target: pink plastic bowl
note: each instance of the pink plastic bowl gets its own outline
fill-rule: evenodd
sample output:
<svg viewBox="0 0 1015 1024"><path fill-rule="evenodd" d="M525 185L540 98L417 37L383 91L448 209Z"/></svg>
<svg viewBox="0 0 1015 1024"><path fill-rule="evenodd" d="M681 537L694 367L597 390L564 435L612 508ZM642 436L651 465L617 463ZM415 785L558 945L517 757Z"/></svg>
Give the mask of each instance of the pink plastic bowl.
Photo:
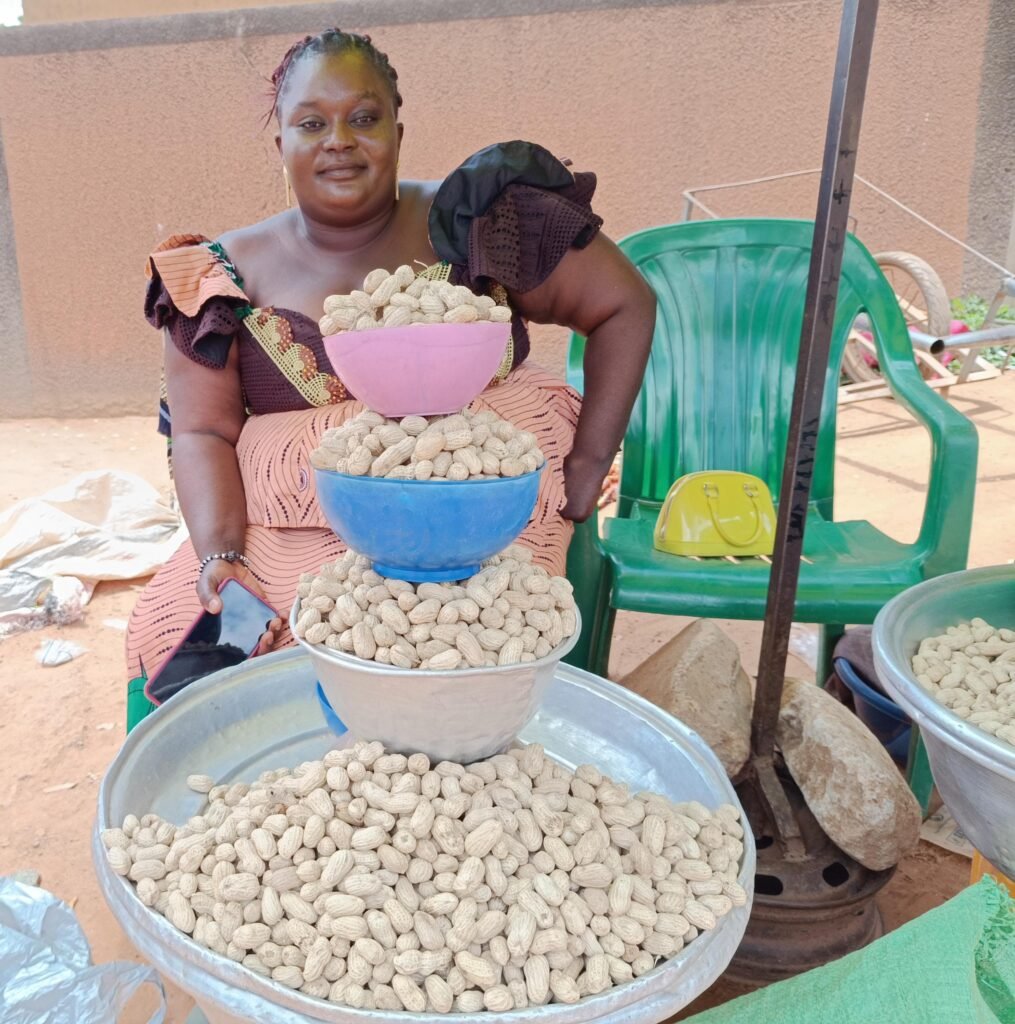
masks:
<svg viewBox="0 0 1015 1024"><path fill-rule="evenodd" d="M500 365L510 336L511 323L477 322L461 324L431 324L344 332L323 338L325 350L335 372L354 396L376 412L391 418L413 415L440 415L460 411L485 389Z"/></svg>

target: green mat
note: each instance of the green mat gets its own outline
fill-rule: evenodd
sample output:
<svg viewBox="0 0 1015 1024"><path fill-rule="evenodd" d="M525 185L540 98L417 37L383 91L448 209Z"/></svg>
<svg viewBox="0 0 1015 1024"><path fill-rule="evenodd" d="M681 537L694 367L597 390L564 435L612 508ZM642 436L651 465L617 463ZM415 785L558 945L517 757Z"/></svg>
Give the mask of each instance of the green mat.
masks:
<svg viewBox="0 0 1015 1024"><path fill-rule="evenodd" d="M690 1018L685 1024L999 1024L1015 1024L1015 902L989 877L940 906L866 947L824 967L755 992Z"/></svg>

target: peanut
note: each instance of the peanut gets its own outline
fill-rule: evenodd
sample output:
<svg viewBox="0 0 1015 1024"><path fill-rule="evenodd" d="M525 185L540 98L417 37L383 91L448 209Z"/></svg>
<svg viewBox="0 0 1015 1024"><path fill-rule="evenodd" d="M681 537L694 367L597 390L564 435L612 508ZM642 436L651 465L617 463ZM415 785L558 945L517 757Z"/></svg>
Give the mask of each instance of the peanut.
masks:
<svg viewBox="0 0 1015 1024"><path fill-rule="evenodd" d="M358 572L339 582L347 555L311 579L310 591L327 585L333 597L307 597L309 603L300 607L295 631L304 641L406 669L421 667L434 671L451 671L467 666L474 668L516 664L548 655L578 628L572 591L563 579L553 578L540 568L527 565L525 573L510 571L529 555L516 545L495 557L463 585L424 583L416 587L403 581L383 579L370 571L365 558L355 563ZM528 624L524 625L520 608L537 599L547 602L549 612L531 608L524 612ZM319 621L323 613L314 602L334 603L326 623ZM393 432L391 452L413 440L410 435L396 441ZM616 806L603 812L616 816L628 813ZM360 582L364 573L371 573L370 583ZM328 812L322 803L318 808L323 818ZM532 588L545 593L529 593Z"/></svg>
<svg viewBox="0 0 1015 1024"><path fill-rule="evenodd" d="M188 776L186 781L188 787L195 792L203 794L208 794L214 785L214 780L208 775L195 774Z"/></svg>
<svg viewBox="0 0 1015 1024"><path fill-rule="evenodd" d="M912 659L911 665L917 680L935 699L970 724L1008 744L1015 745L1015 632L1009 629L996 629L979 617L950 628L941 635L924 639Z"/></svg>
<svg viewBox="0 0 1015 1024"><path fill-rule="evenodd" d="M365 276L362 290L355 290L348 295L328 295L323 302L324 314L319 324L324 334L347 330L367 329L375 313L389 326L391 310L404 310L421 319L410 322L441 322L446 311L460 311L448 322L467 322L482 320L505 323L511 321L512 311L508 306L498 305L491 296L473 294L468 288L417 275L409 265L402 265L393 274L379 267Z"/></svg>
<svg viewBox="0 0 1015 1024"><path fill-rule="evenodd" d="M336 470L349 475L385 476L406 468L417 480L421 478L414 467L422 463L433 462L435 467L421 479L445 477L455 463L466 467L468 474L462 477L459 469L452 474L454 478L467 479L503 475L519 475L539 469L546 462L535 437L531 432L516 432L512 426L494 417L492 421L478 420L483 414L467 411L455 417L439 418L407 417L404 421L382 420L379 425L365 419L370 413L364 413L325 433L318 448L311 451L311 462L316 468ZM438 466L437 459L446 452L460 452L454 461ZM387 454L407 437L415 438L414 445L398 447L398 455ZM493 433L491 428L511 438L507 444ZM399 315L408 313L404 307L392 307ZM407 419L413 429L405 430L401 425Z"/></svg>
<svg viewBox="0 0 1015 1024"><path fill-rule="evenodd" d="M111 867L135 883L140 901L204 947L304 993L358 1008L421 1012L501 1012L554 1001L571 1003L639 977L748 900L734 878L743 848L739 808L726 805L712 812L695 802L677 805L652 794L631 794L587 765L572 776L535 744L468 766L385 753L379 744L360 743L289 771L267 772L252 786L209 786L207 810L179 829L151 814L101 834ZM521 559L511 555L482 570L482 606L492 608L514 585ZM461 609L464 589L428 584L421 597L442 609ZM343 597L362 586L402 595L360 564ZM632 873L637 859L654 868L647 874ZM465 628L465 623L445 621L438 628Z"/></svg>

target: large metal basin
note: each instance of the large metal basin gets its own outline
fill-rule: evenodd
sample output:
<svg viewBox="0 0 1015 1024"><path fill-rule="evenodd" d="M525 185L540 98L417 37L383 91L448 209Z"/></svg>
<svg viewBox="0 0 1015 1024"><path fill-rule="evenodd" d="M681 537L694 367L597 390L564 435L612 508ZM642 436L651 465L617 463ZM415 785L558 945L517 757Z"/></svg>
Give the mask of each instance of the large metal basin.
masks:
<svg viewBox="0 0 1015 1024"><path fill-rule="evenodd" d="M911 659L923 638L943 633L948 627L980 616L998 628L1015 628L1015 565L1005 565L964 571L935 578L908 589L888 603L877 616L873 630L873 650L879 681L921 730L935 782L943 800L976 849L1007 876L1015 877L1015 747L968 723L932 697L917 681L911 669Z"/></svg>
<svg viewBox="0 0 1015 1024"><path fill-rule="evenodd" d="M262 657L193 684L140 724L130 735L101 783L93 853L100 885L111 910L140 952L174 983L191 993L212 1024L305 1024L316 1021L350 1024L433 1024L435 1015L356 1010L337 1006L295 992L205 950L140 903L127 881L109 870L97 831L120 823L126 814L153 811L178 823L197 812L203 799L185 787L188 772L203 771L224 782L251 780L262 771L318 758L328 749L351 742L351 737L336 738L323 722L315 693L316 679L309 659L296 649ZM617 780L679 800L697 799L707 806L739 802L719 762L701 738L677 720L619 686L561 664L539 712L520 738L543 744L549 754L568 767L590 761ZM717 929L694 940L677 956L633 982L576 1004L501 1013L455 1014L455 1024L506 1024L537 1019L548 1024L609 1021L619 1024L649 1024L667 1019L709 987L726 967L743 937L751 902L722 919ZM739 883L752 895L755 866L755 848L748 831Z"/></svg>

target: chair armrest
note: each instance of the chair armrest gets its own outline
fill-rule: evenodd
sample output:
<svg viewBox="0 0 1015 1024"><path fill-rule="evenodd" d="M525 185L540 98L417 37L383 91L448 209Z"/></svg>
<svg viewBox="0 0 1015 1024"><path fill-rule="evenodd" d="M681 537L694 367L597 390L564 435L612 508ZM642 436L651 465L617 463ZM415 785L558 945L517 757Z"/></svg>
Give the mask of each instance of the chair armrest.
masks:
<svg viewBox="0 0 1015 1024"><path fill-rule="evenodd" d="M923 518L916 545L918 556L923 560L925 577L930 577L964 569L967 561L976 483L978 435L974 424L925 383L919 374L911 354L907 357L898 352L886 356L886 347L878 340L881 368L894 396L929 432L932 444L931 464Z"/></svg>
<svg viewBox="0 0 1015 1024"><path fill-rule="evenodd" d="M580 394L584 394L584 358L586 347L586 339L577 333L573 333L569 342L566 365L566 383Z"/></svg>
<svg viewBox="0 0 1015 1024"><path fill-rule="evenodd" d="M574 597L582 618L581 637L565 660L569 664L583 668L591 668L591 658L594 638L602 627L603 617L609 615L609 568L599 536L599 515L598 510L585 522L575 524L574 534L568 550L566 576L574 587Z"/></svg>

